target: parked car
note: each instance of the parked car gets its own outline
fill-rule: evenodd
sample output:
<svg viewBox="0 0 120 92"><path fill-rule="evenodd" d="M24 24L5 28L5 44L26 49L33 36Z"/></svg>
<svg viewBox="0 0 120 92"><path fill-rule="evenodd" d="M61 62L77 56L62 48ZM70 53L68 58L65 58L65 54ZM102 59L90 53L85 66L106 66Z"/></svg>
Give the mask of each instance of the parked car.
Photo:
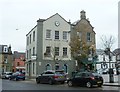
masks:
<svg viewBox="0 0 120 92"><path fill-rule="evenodd" d="M51 70L47 71L45 71L40 75L36 78L36 83L47 83L51 84L51 85L56 83L59 82L62 84L64 84L64 83L66 80L66 73L65 75L64 71L60 70L55 70L57 71Z"/></svg>
<svg viewBox="0 0 120 92"><path fill-rule="evenodd" d="M16 81L21 79L24 80L25 80L25 74L24 74L20 72L16 72L12 74L9 78L9 80L16 80Z"/></svg>
<svg viewBox="0 0 120 92"><path fill-rule="evenodd" d="M12 72L5 72L3 73L2 74L2 79L9 79L9 78L12 74Z"/></svg>
<svg viewBox="0 0 120 92"><path fill-rule="evenodd" d="M99 76L101 75L95 72L79 72L77 73L76 74L76 75L69 79L68 80L67 82L68 86L75 86L76 85L85 86L89 88L95 86L93 85L98 85L96 86L101 87L103 84L103 80L102 76Z"/></svg>

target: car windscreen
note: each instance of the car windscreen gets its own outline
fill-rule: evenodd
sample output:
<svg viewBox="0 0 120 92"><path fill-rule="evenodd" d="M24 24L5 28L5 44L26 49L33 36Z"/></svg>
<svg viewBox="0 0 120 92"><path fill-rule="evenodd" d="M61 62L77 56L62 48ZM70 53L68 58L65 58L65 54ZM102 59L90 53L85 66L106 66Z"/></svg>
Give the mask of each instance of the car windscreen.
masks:
<svg viewBox="0 0 120 92"><path fill-rule="evenodd" d="M91 73L95 76L102 76L98 73Z"/></svg>
<svg viewBox="0 0 120 92"><path fill-rule="evenodd" d="M59 74L66 74L62 71L57 71L54 73Z"/></svg>
<svg viewBox="0 0 120 92"><path fill-rule="evenodd" d="M7 75L12 75L12 73L7 73Z"/></svg>

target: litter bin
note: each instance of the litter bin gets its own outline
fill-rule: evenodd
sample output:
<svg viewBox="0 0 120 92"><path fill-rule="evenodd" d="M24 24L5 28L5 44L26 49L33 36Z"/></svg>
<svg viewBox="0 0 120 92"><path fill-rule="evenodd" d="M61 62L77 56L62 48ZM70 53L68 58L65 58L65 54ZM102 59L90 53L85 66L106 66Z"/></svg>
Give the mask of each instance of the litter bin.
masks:
<svg viewBox="0 0 120 92"><path fill-rule="evenodd" d="M109 81L110 83L114 83L114 75L113 77L114 72L112 68L110 68L109 71Z"/></svg>

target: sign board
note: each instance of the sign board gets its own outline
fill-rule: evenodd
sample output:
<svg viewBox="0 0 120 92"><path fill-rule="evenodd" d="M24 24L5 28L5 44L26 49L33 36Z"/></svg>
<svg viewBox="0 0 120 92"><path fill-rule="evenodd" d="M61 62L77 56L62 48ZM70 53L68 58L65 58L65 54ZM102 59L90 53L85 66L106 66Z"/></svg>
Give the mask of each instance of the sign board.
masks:
<svg viewBox="0 0 120 92"><path fill-rule="evenodd" d="M36 60L37 57L35 56L31 56L32 61L33 60Z"/></svg>

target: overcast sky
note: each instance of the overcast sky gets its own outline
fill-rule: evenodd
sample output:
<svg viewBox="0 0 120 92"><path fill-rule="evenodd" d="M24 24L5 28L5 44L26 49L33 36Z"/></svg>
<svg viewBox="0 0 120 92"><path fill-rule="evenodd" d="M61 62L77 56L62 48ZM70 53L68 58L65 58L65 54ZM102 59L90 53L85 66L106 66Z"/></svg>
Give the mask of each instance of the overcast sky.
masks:
<svg viewBox="0 0 120 92"><path fill-rule="evenodd" d="M55 14L55 13L59 13L65 20L69 21L69 19L73 22L80 19L80 12L81 10L85 10L86 12L86 17L89 18L90 22L94 28L94 30L96 33L96 44L98 49L102 48L100 37L103 35L110 36L110 35L114 36L115 40L115 42L112 48L113 49L117 48L118 46L117 41L118 43L118 1L120 0L0 0L0 44L7 45L11 44L12 50L14 51L18 51L22 52L25 51L26 47L26 34L37 24L36 22L39 18L44 19L45 19Z"/></svg>

